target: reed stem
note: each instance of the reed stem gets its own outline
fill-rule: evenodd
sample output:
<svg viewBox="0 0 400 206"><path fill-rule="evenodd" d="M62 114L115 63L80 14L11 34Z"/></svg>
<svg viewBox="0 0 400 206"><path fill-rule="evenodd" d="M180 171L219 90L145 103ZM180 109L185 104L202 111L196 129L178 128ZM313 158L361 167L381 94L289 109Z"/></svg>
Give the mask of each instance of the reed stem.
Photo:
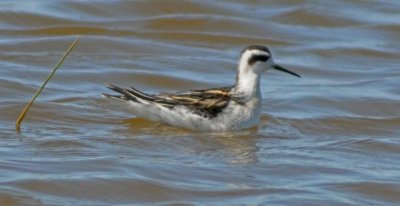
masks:
<svg viewBox="0 0 400 206"><path fill-rule="evenodd" d="M28 102L28 103L20 114L17 120L16 121L16 130L20 132L20 128L21 124L29 109L32 105L35 100L39 95L42 91L47 83L48 83L55 73L58 68L62 65L68 55L71 51L77 44L79 42L79 38L77 38L69 47L62 57L58 63L54 68L45 81L32 98L30 102Z"/></svg>

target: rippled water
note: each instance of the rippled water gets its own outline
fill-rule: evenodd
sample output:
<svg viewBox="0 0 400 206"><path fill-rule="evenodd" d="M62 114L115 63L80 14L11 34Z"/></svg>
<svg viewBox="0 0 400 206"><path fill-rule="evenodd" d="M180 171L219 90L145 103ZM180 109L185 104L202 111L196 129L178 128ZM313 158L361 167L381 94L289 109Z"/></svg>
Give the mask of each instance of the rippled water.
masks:
<svg viewBox="0 0 400 206"><path fill-rule="evenodd" d="M183 204L324 205L400 205L400 44L400 2L395 0L335 1L302 1L286 0L273 3L255 1L0 1L0 205L48 205ZM250 44L261 44L270 46L277 62L301 74L304 78L298 79L282 73L271 71L264 75L262 82L264 102L262 122L257 129L233 133L215 134L186 131L136 118L125 105L101 98L100 93L107 92L104 83L135 87L150 92L170 91L230 85L234 81L238 56L241 49ZM14 130L14 121L25 104L41 84L68 46L79 35L81 41L38 99L25 119L20 134Z"/></svg>

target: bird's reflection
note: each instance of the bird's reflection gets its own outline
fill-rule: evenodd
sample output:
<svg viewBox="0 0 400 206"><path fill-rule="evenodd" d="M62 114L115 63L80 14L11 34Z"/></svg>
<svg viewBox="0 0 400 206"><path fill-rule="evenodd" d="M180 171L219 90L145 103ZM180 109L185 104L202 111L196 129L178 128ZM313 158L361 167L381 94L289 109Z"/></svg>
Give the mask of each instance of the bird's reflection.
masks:
<svg viewBox="0 0 400 206"><path fill-rule="evenodd" d="M217 161L221 161L233 164L252 164L258 162L258 150L257 143L262 136L258 134L258 128L254 127L247 130L232 132L196 132L149 121L139 118L131 118L123 121L123 124L127 125L132 136L142 135L151 136L154 138L163 138L167 140L170 145L172 140L174 142L173 146L179 148L180 151L195 155L199 155L204 157L212 158ZM267 121L265 117L261 121ZM157 143L160 143L160 139L158 139Z"/></svg>

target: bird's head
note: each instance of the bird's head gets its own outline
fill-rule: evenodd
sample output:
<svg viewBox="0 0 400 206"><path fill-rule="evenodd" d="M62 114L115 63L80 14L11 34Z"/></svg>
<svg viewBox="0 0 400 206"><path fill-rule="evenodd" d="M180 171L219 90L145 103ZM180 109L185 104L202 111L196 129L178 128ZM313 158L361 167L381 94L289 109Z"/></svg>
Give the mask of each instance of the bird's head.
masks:
<svg viewBox="0 0 400 206"><path fill-rule="evenodd" d="M245 48L241 53L238 70L239 68L239 75L242 74L240 73L245 74L249 72L257 74L260 74L270 69L273 69L288 73L298 77L302 77L301 76L279 65L274 62L270 51L267 47L258 45L253 45Z"/></svg>

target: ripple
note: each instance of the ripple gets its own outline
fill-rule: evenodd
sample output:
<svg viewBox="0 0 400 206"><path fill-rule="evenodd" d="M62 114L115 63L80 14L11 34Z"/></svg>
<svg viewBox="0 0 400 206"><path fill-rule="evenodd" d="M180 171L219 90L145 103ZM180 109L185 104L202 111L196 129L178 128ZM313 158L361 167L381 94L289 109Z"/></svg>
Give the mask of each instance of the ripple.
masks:
<svg viewBox="0 0 400 206"><path fill-rule="evenodd" d="M0 66L1 70L0 89L0 205L64 205L163 204L199 204L310 205L394 205L399 204L398 192L399 126L399 31L398 12L400 4L393 1L318 1L314 2L287 0L283 2L193 1L99 1L94 2L68 1L35 1L22 3L7 1L0 2ZM104 83L135 87L146 92L153 93L231 85L235 79L238 55L242 49L249 44L265 44L272 50L276 62L301 74L304 78L294 79L269 70L262 78L263 110L260 126L239 132L207 133L190 131L141 119L132 114L127 105L101 98L100 94L108 91ZM78 35L82 39L39 97L27 115L20 132L13 130L16 116L43 81L68 46Z"/></svg>
<svg viewBox="0 0 400 206"><path fill-rule="evenodd" d="M398 183L394 183L382 182L378 181L376 182L357 182L351 183L333 184L328 187L333 189L337 191L345 191L350 192L355 195L354 199L364 204L381 204L377 201L371 200L365 197L374 197L374 199L380 199L383 203L388 204L400 204L400 199L398 196L399 191L399 187Z"/></svg>
<svg viewBox="0 0 400 206"><path fill-rule="evenodd" d="M262 196L266 194L272 195L280 192L284 192L296 194L299 191L293 191L282 188L268 188L262 189L252 188L234 189L207 191L163 184L151 181L124 179L121 178L112 180L96 178L83 180L79 179L62 179L54 181L32 180L28 179L21 181L8 182L7 185L15 187L20 190L35 194L40 194L53 197L53 201L61 201L69 197L75 197L82 203L117 204L127 204L133 201L140 203L152 203L162 201L166 202L173 201L186 201L196 197L205 201L209 200L211 201L216 197L235 198L238 202L246 201L241 199L247 196ZM80 188L80 190L75 190L71 188ZM113 190L113 193L108 192ZM48 188L52 188L50 191Z"/></svg>
<svg viewBox="0 0 400 206"><path fill-rule="evenodd" d="M333 12L329 9L321 7L313 6L304 6L306 7L294 8L289 11L283 12L276 16L271 19L275 21L284 24L288 24L301 25L311 27L325 27L329 26L329 28L342 27L358 25L362 24L362 21L358 21L354 19L350 16L343 16Z"/></svg>
<svg viewBox="0 0 400 206"><path fill-rule="evenodd" d="M49 148L56 149L54 148L61 149L65 149L84 148L91 148L89 145L77 140L47 140L49 141L42 142L37 145L37 146L42 148L45 149Z"/></svg>

